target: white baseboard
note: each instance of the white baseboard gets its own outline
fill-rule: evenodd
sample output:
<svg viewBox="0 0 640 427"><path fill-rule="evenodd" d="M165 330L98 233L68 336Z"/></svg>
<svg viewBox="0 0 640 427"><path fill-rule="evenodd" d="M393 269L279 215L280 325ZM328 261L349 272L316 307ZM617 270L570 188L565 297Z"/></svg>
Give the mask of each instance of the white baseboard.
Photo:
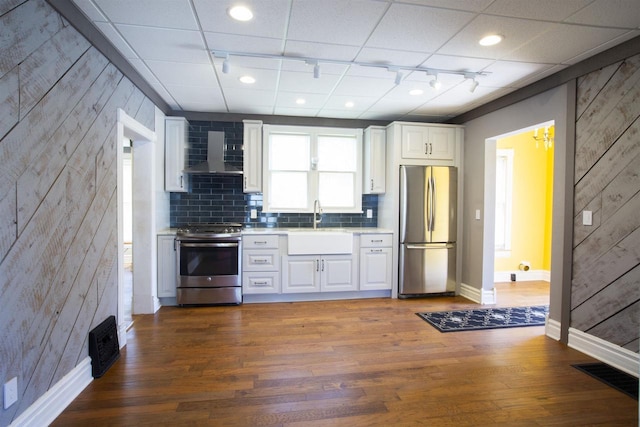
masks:
<svg viewBox="0 0 640 427"><path fill-rule="evenodd" d="M543 281L550 282L550 271L546 270L530 270L528 271L515 270L511 271L498 271L494 272L494 282L511 282L511 274L516 274L516 282L529 281Z"/></svg>
<svg viewBox="0 0 640 427"><path fill-rule="evenodd" d="M578 330L574 328L569 328L568 346L588 355L618 369L636 377L639 377L640 360L638 354L584 332Z"/></svg>
<svg viewBox="0 0 640 427"><path fill-rule="evenodd" d="M71 371L53 386L17 418L10 425L10 427L23 426L43 426L50 425L64 410L93 380L91 366L91 358L87 356Z"/></svg>
<svg viewBox="0 0 640 427"><path fill-rule="evenodd" d="M561 337L561 333L560 322L555 320L551 319L547 316L545 327L545 335L557 341L559 341Z"/></svg>
<svg viewBox="0 0 640 427"><path fill-rule="evenodd" d="M460 296L480 304L496 304L496 292L495 288L489 290L479 289L463 283L460 283Z"/></svg>

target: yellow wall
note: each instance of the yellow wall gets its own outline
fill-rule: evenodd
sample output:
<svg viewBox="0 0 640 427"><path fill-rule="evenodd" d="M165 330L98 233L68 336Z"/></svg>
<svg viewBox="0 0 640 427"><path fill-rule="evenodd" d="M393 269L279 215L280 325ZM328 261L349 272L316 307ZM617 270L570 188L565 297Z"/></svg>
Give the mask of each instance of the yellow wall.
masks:
<svg viewBox="0 0 640 427"><path fill-rule="evenodd" d="M551 248L551 229L553 174L553 149L546 150L541 142L537 148L532 131L498 140L497 149L514 149L513 182L512 230L512 243L510 257L506 258L495 257L495 271L516 271L521 261L530 261L532 270L550 270ZM539 129L538 135L542 135L543 129ZM553 126L549 133L553 136Z"/></svg>

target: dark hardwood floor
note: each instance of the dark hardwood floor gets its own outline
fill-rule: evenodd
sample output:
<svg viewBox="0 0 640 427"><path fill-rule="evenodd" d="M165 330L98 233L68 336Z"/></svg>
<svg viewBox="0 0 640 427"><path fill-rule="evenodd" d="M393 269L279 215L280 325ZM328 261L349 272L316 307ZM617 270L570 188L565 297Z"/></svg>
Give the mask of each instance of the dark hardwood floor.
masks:
<svg viewBox="0 0 640 427"><path fill-rule="evenodd" d="M326 302L251 304L234 307L163 308L155 315L136 316L121 358L102 378L96 380L62 413L53 426L198 426L587 426L638 426L638 402L570 366L594 360L545 336L543 326L468 332L441 333L416 316L415 312L478 307L462 297L403 300L377 299ZM543 282L498 284L498 306L548 303L548 284Z"/></svg>

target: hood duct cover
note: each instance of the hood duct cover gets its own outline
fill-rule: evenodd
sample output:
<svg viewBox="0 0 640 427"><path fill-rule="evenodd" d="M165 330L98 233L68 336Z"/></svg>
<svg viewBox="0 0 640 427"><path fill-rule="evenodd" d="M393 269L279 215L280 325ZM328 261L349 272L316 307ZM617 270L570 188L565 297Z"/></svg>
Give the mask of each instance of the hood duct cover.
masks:
<svg viewBox="0 0 640 427"><path fill-rule="evenodd" d="M242 170L229 164L225 163L224 158L225 149L224 144L224 132L220 131L209 131L208 134L207 161L184 170L185 173L194 174L243 174Z"/></svg>

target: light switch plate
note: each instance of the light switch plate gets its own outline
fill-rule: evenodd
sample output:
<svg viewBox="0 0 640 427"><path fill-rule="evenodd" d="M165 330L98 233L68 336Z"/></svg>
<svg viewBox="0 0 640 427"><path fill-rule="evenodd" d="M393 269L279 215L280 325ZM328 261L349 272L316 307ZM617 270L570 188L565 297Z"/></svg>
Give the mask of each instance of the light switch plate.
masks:
<svg viewBox="0 0 640 427"><path fill-rule="evenodd" d="M583 210L583 225L590 226L592 225L592 211Z"/></svg>
<svg viewBox="0 0 640 427"><path fill-rule="evenodd" d="M372 218L372 209L367 209L366 212L366 217L368 218Z"/></svg>
<svg viewBox="0 0 640 427"><path fill-rule="evenodd" d="M480 209L476 209L475 214L475 218L476 220L480 220L481 216L481 212Z"/></svg>
<svg viewBox="0 0 640 427"><path fill-rule="evenodd" d="M256 219L257 217L257 210L255 209L251 209L250 212L250 218L252 219Z"/></svg>

